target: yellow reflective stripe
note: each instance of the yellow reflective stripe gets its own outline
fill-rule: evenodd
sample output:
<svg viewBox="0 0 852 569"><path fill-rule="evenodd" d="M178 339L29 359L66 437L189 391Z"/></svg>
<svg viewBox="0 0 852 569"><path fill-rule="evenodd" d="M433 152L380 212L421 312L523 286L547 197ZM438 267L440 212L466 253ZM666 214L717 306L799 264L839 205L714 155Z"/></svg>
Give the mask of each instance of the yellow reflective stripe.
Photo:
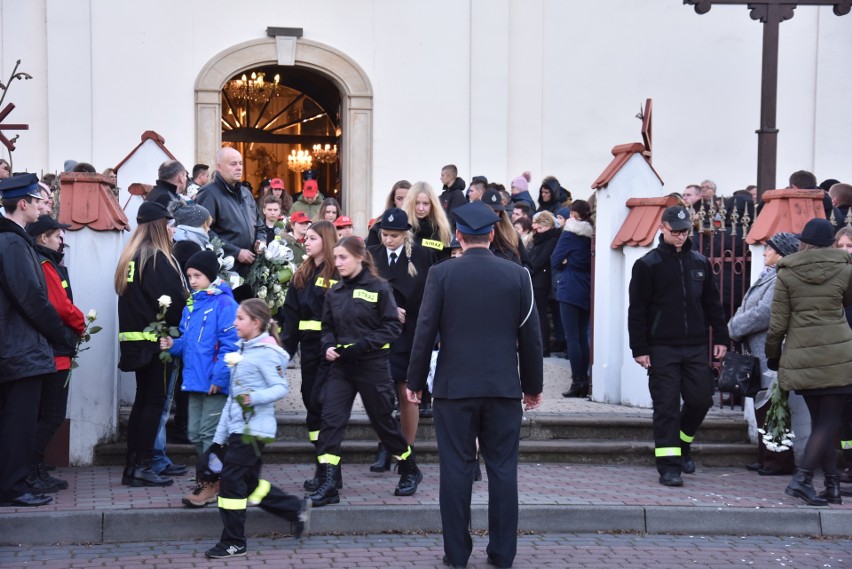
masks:
<svg viewBox="0 0 852 569"><path fill-rule="evenodd" d="M316 430L318 431L309 431L308 436L309 436L309 440L310 442L314 442L318 441L318 439L320 431Z"/></svg>
<svg viewBox="0 0 852 569"><path fill-rule="evenodd" d="M692 443L694 439L694 436L691 436L687 435L682 431L680 431L680 440L687 443Z"/></svg>
<svg viewBox="0 0 852 569"><path fill-rule="evenodd" d="M374 303L378 301L378 292L372 292L362 289L354 289L353 292L353 299L361 299L370 302Z"/></svg>
<svg viewBox="0 0 852 569"><path fill-rule="evenodd" d="M306 330L313 331L321 331L321 322L314 320L303 320L299 322L298 330L302 331Z"/></svg>
<svg viewBox="0 0 852 569"><path fill-rule="evenodd" d="M245 510L247 506L247 499L245 498L240 499L230 498L224 498L220 496L218 498L218 507L222 509L229 510Z"/></svg>
<svg viewBox="0 0 852 569"><path fill-rule="evenodd" d="M663 447L659 448L655 448L655 457L681 456L682 452L680 447Z"/></svg>
<svg viewBox="0 0 852 569"><path fill-rule="evenodd" d="M412 450L410 446L408 446L406 452L398 456L393 457L399 460L406 460L412 454Z"/></svg>
<svg viewBox="0 0 852 569"><path fill-rule="evenodd" d="M842 440L841 443L841 448L844 450L852 450L852 440Z"/></svg>
<svg viewBox="0 0 852 569"><path fill-rule="evenodd" d="M247 501L249 505L257 505L267 496L271 489L271 483L268 481L263 479L259 479L258 484L254 491L248 496Z"/></svg>
<svg viewBox="0 0 852 569"><path fill-rule="evenodd" d="M315 280L315 285L320 287L329 288L335 285L338 281L333 279L329 279L327 286L325 279L322 277L317 277L316 282Z"/></svg>
<svg viewBox="0 0 852 569"><path fill-rule="evenodd" d="M133 282L135 273L135 261L130 261L128 262L127 271L127 282Z"/></svg>
<svg viewBox="0 0 852 569"><path fill-rule="evenodd" d="M342 348L346 348L350 346L354 345L354 343L351 343L347 344L338 344L337 347ZM387 343L382 346L378 349L389 349L391 344Z"/></svg>
<svg viewBox="0 0 852 569"><path fill-rule="evenodd" d="M62 287L66 289L67 289L69 285L68 284L67 280L62 280L61 283Z"/></svg>
<svg viewBox="0 0 852 569"><path fill-rule="evenodd" d="M120 332L118 335L119 341L157 341L158 339L157 335L149 332Z"/></svg>
<svg viewBox="0 0 852 569"><path fill-rule="evenodd" d="M432 248L437 250L441 250L444 248L444 244L440 240L423 239L421 242L421 246Z"/></svg>
<svg viewBox="0 0 852 569"><path fill-rule="evenodd" d="M329 454L325 454L317 457L318 463L322 464L326 464L339 465L341 458L340 456L333 455Z"/></svg>
<svg viewBox="0 0 852 569"><path fill-rule="evenodd" d="M388 349L390 348L390 344L388 342L381 347L381 349Z"/></svg>

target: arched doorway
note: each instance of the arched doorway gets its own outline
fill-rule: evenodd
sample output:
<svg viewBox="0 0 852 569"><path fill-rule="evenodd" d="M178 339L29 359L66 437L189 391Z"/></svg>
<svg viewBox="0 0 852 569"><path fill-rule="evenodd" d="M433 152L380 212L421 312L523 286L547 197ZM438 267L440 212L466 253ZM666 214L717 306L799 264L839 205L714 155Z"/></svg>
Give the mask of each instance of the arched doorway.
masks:
<svg viewBox="0 0 852 569"><path fill-rule="evenodd" d="M294 55L294 66L286 66L292 71L309 71L331 82L338 90L340 98L339 112L340 134L338 145L339 165L339 183L343 200L342 207L353 220L357 229L364 231L371 212L372 174L372 87L364 71L353 60L331 47L302 38L295 40L295 54L279 54L278 44L275 38L263 38L236 45L218 54L202 69L196 82L196 161L210 163L222 144L222 90L230 79L259 68L274 68Z"/></svg>

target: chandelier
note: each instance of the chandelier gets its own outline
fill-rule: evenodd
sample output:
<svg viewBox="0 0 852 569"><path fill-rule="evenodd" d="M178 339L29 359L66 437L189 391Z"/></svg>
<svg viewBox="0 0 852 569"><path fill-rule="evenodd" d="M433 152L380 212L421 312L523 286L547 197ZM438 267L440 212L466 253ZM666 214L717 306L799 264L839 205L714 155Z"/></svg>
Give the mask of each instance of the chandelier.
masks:
<svg viewBox="0 0 852 569"><path fill-rule="evenodd" d="M280 75L276 74L272 83L264 82L265 74L262 72L252 72L249 79L244 73L241 78L232 80L225 85L224 90L230 100L242 103L258 103L267 101L278 94L279 88Z"/></svg>
<svg viewBox="0 0 852 569"><path fill-rule="evenodd" d="M300 173L311 168L313 159L309 151L303 150L292 150L290 155L288 155L288 168L292 171Z"/></svg>
<svg viewBox="0 0 852 569"><path fill-rule="evenodd" d="M337 158L337 145L331 146L329 143L324 146L317 144L313 146L313 155L319 163L328 164L335 162Z"/></svg>

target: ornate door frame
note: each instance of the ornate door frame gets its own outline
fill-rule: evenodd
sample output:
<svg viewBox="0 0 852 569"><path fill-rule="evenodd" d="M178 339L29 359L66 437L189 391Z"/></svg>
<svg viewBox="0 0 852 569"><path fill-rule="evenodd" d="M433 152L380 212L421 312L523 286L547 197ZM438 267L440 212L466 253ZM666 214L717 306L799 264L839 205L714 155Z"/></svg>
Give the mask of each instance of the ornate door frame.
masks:
<svg viewBox="0 0 852 569"><path fill-rule="evenodd" d="M221 91L228 80L235 75L254 67L288 63L313 70L329 78L340 89L342 112L342 141L340 152L344 209L353 220L357 232L365 233L371 215L372 191L373 90L367 74L355 61L330 46L302 38L287 38L293 41L282 42L270 37L245 42L231 47L214 56L202 69L195 83L196 145L196 161L210 164L221 145Z"/></svg>

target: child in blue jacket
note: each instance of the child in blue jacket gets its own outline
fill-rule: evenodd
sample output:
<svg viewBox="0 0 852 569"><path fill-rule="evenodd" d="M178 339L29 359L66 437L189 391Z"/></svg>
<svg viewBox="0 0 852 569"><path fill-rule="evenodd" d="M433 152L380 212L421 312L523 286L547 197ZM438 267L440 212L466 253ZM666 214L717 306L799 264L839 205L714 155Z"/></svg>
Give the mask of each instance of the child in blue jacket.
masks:
<svg viewBox="0 0 852 569"><path fill-rule="evenodd" d="M182 390L189 393L188 418L188 438L196 447L199 457L199 463L196 468L196 488L181 501L189 507L200 507L216 502L219 489L218 477L207 471L205 454L212 444L218 423L229 392L229 371L224 359L225 354L236 351L238 338L234 325L238 305L229 286L218 278L219 264L216 254L208 249L191 255L185 265L188 281L194 292L183 311L179 327L181 337L161 339L161 349L168 349L172 356L183 358L183 379Z"/></svg>
<svg viewBox="0 0 852 569"><path fill-rule="evenodd" d="M288 394L288 386L285 374L290 357L279 345L275 325L266 302L255 298L243 301L237 312L235 327L240 338L239 351L228 356L231 373L230 393L216 431L212 453L222 457L221 485L218 506L224 528L219 542L204 554L209 558L226 558L246 555L245 523L247 506L256 505L293 523L293 536L300 539L308 532L310 502L288 494L260 477L262 465L261 453L266 442L273 440L276 434L275 402Z"/></svg>

